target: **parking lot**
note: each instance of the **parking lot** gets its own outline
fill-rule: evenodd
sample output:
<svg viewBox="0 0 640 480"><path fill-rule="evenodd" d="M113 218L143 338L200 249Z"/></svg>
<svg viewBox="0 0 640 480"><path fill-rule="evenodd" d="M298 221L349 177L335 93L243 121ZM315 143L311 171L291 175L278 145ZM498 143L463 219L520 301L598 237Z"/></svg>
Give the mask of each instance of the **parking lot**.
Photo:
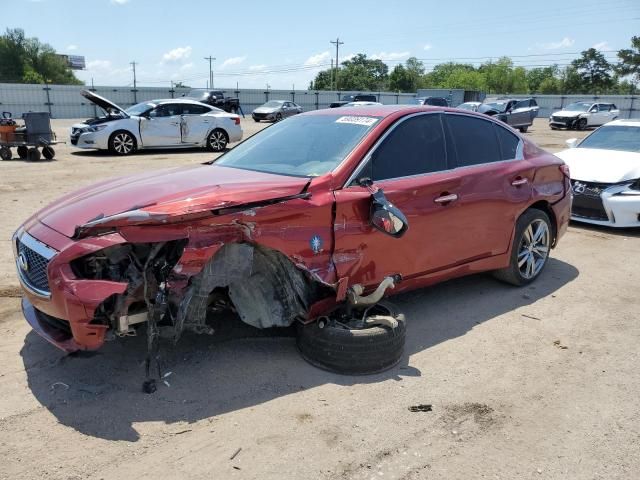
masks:
<svg viewBox="0 0 640 480"><path fill-rule="evenodd" d="M19 160L0 162L0 197L4 220L0 226L0 435L0 478L155 478L261 478L366 478L483 478L500 479L555 478L586 479L640 477L640 414L637 407L640 388L638 341L640 232L571 225L539 280L521 289L500 284L487 275L476 275L399 296L394 299L408 319L407 349L400 365L385 373L361 377L341 376L313 368L299 356L290 330L256 337L251 330L220 325L218 337L187 335L176 345L162 345L170 376L153 396L140 392L146 347L144 336L109 343L98 354L66 356L31 332L20 311L19 290L10 247L10 235L30 215L64 193L105 178L207 161L216 155L203 150L149 151L123 158L104 153L78 150L67 144L56 146L56 160L30 163ZM550 131L544 119L537 119L527 135L548 151L558 152L568 138L585 136L587 132ZM52 121L59 140L67 141L71 120ZM256 124L248 117L242 121L245 138L269 124Z"/></svg>

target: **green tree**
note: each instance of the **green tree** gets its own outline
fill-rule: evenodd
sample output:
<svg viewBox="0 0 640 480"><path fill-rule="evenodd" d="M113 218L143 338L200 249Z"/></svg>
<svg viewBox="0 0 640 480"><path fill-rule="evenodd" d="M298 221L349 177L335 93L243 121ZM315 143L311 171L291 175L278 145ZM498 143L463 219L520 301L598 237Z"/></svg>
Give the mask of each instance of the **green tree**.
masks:
<svg viewBox="0 0 640 480"><path fill-rule="evenodd" d="M618 51L617 55L621 62L616 65L615 69L618 74L622 76L631 76L631 82L634 86L640 83L640 36L634 36L631 40L631 49L622 49Z"/></svg>
<svg viewBox="0 0 640 480"><path fill-rule="evenodd" d="M314 80L310 82L310 90L332 90L332 72L329 70L324 70L319 72Z"/></svg>
<svg viewBox="0 0 640 480"><path fill-rule="evenodd" d="M526 73L526 78L530 93L542 92L542 85L544 84L547 89L556 82L559 71L557 64L546 67L529 69Z"/></svg>
<svg viewBox="0 0 640 480"><path fill-rule="evenodd" d="M382 60L376 59L370 59L364 54L357 54L355 57L342 63L341 67L338 71L338 85L341 90L368 90L372 91L385 89L388 78L388 67Z"/></svg>
<svg viewBox="0 0 640 480"><path fill-rule="evenodd" d="M41 42L36 38L27 38L22 29L7 29L6 33L0 36L0 82L17 83L42 83L46 82L57 84L82 84L68 67L63 59L57 55L54 49L49 45Z"/></svg>
<svg viewBox="0 0 640 480"><path fill-rule="evenodd" d="M612 67L603 54L594 48L591 48L582 52L580 58L573 60L571 66L575 68L576 73L580 76L582 85L582 90L589 93L604 93L614 85L611 75Z"/></svg>

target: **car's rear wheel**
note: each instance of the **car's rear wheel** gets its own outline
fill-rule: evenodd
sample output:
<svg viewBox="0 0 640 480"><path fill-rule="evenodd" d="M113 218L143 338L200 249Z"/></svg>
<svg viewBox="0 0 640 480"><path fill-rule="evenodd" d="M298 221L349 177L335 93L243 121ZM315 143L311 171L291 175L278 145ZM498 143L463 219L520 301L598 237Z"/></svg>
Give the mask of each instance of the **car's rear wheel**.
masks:
<svg viewBox="0 0 640 480"><path fill-rule="evenodd" d="M336 373L354 375L373 374L389 369L396 365L402 357L406 334L406 322L404 316L391 303L384 301L356 314L354 311L353 318L347 319L324 318L307 325L299 324L297 343L303 358L313 365Z"/></svg>
<svg viewBox="0 0 640 480"><path fill-rule="evenodd" d="M109 151L114 154L122 156L132 154L136 149L136 141L132 134L126 131L117 131L112 134L108 141Z"/></svg>
<svg viewBox="0 0 640 480"><path fill-rule="evenodd" d="M275 121L278 122L282 120L282 115L281 113L277 113L275 117Z"/></svg>
<svg viewBox="0 0 640 480"><path fill-rule="evenodd" d="M508 283L518 286L528 284L538 277L547 263L548 257L552 242L552 233L550 220L547 214L540 210L532 208L524 212L516 223L516 229L511 252L510 265L506 268L494 272L495 277Z"/></svg>
<svg viewBox="0 0 640 480"><path fill-rule="evenodd" d="M209 135L207 142L207 148L212 151L217 152L223 151L226 147L228 143L228 137L226 133L221 129L214 129Z"/></svg>
<svg viewBox="0 0 640 480"><path fill-rule="evenodd" d="M578 130L585 130L587 127L587 123L588 123L586 118L582 118L578 120L576 124Z"/></svg>

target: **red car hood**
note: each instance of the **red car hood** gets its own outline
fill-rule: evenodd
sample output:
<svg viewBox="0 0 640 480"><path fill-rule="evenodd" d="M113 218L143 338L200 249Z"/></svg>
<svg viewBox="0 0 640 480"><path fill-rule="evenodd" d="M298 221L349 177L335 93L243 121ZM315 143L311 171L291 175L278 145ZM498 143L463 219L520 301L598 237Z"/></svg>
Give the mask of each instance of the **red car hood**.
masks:
<svg viewBox="0 0 640 480"><path fill-rule="evenodd" d="M308 182L308 178L292 177L212 165L188 166L108 180L82 189L65 196L38 212L37 217L44 224L68 237L73 237L77 227L97 223L122 224L145 223L154 219L176 216L296 195L302 191Z"/></svg>

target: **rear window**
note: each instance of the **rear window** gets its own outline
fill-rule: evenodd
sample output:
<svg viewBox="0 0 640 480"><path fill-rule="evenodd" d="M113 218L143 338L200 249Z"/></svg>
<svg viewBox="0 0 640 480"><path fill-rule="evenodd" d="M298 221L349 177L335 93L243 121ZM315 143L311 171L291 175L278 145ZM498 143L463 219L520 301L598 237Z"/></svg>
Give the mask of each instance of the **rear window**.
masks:
<svg viewBox="0 0 640 480"><path fill-rule="evenodd" d="M446 118L448 126L448 131L452 138L453 143L457 156L457 166L461 167L494 162L502 159L500 148L495 131L494 132L493 122L469 116L449 114Z"/></svg>
<svg viewBox="0 0 640 480"><path fill-rule="evenodd" d="M501 159L506 160L515 159L517 154L517 150L520 139L515 135L511 132L506 129L494 123L494 128L496 132L498 139L500 147L501 153Z"/></svg>

